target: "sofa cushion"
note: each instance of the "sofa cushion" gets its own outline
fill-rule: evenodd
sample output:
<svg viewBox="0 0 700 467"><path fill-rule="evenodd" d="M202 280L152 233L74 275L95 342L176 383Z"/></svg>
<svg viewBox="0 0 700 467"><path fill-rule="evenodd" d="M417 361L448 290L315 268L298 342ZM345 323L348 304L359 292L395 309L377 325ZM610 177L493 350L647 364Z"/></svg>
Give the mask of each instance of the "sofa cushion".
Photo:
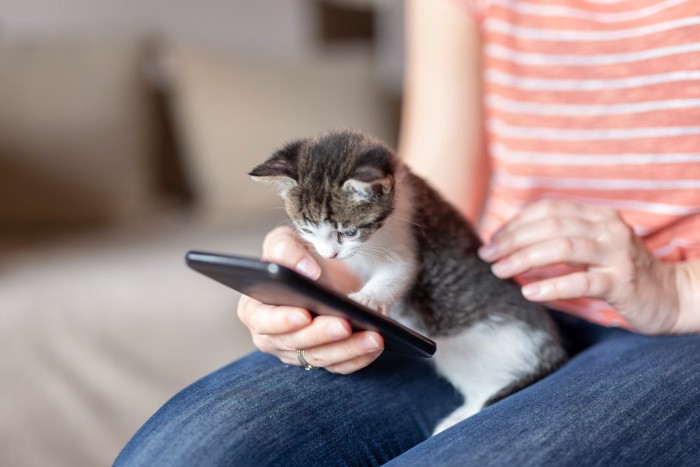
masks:
<svg viewBox="0 0 700 467"><path fill-rule="evenodd" d="M274 191L254 183L246 173L291 139L313 135L337 127L359 128L392 142L394 138L389 109L374 77L371 51L364 49L343 49L332 53L291 61L244 57L192 45L171 44L166 63L173 89L176 126L183 142L184 162L196 200L208 215L227 217L256 214L281 205Z"/></svg>
<svg viewBox="0 0 700 467"><path fill-rule="evenodd" d="M60 226L108 222L133 218L149 211L154 201L154 152L158 144L153 103L144 74L144 57L147 39L140 37L76 36L65 37L25 37L0 40L0 228Z"/></svg>
<svg viewBox="0 0 700 467"><path fill-rule="evenodd" d="M237 293L189 269L183 260L186 249L196 248L251 256L259 254L260 237L276 219L242 226L235 222L212 224L182 213L167 212L133 224L77 235L30 249L17 250L2 257L0 264L0 435L0 465L18 467L43 466L57 467L110 465L131 436L168 398L190 383L253 349L248 331L236 318Z"/></svg>

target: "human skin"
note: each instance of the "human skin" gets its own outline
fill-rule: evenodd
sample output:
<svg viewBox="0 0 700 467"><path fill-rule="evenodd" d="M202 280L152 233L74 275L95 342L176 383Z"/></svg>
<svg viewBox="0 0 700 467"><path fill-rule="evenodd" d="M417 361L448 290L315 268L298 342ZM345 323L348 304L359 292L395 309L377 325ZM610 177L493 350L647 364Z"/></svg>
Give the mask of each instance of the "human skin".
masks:
<svg viewBox="0 0 700 467"><path fill-rule="evenodd" d="M494 274L502 278L511 278L536 268L563 263L578 266L578 271L528 284L522 290L524 296L531 301L548 301L586 297L604 299L624 317L633 329L643 334L672 334L700 332L700 316L697 293L700 274L700 263L696 261L669 263L656 258L614 208L591 206L560 200L544 200L530 204L495 233L490 243L481 248L479 253L482 259L491 262Z"/></svg>
<svg viewBox="0 0 700 467"><path fill-rule="evenodd" d="M296 349L304 349L306 362L334 373L347 374L365 367L374 361L383 351L383 340L380 334L371 331L353 332L347 320L331 316L313 316L305 309L291 307L266 305L246 296L242 296L238 306L238 317L250 331L254 345L261 351L274 355L286 364L299 365ZM341 292L347 293L357 288L358 282L338 262L324 261L311 255L290 227L279 227L268 233L263 244L262 259L285 265L313 279L318 280Z"/></svg>

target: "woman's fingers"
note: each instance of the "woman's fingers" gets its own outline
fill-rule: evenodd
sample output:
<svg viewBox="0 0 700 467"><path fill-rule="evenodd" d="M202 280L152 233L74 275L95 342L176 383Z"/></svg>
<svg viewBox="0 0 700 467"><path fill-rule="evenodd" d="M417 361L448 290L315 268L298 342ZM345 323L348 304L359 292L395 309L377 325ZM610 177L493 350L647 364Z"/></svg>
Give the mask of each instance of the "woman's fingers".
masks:
<svg viewBox="0 0 700 467"><path fill-rule="evenodd" d="M340 374L350 374L366 367L373 362L382 354L383 350L378 350L351 360L339 363L326 368L327 371Z"/></svg>
<svg viewBox="0 0 700 467"><path fill-rule="evenodd" d="M294 351L298 349L306 349L346 339L351 336L352 330L347 320L338 317L330 316L318 316L313 319L311 324L295 332L281 335L268 336L270 340L279 350Z"/></svg>
<svg viewBox="0 0 700 467"><path fill-rule="evenodd" d="M352 330L347 320L333 316L318 316L312 319L308 311L297 307L277 306L264 304L246 296L242 296L239 306L239 318L249 329L255 338L257 336L267 341L266 347L284 351L315 347L348 338L352 334Z"/></svg>
<svg viewBox="0 0 700 467"><path fill-rule="evenodd" d="M586 205L568 201L556 200L543 200L528 205L520 212L493 235L492 241L496 241L526 224L556 218L575 217L592 223L602 222L617 218L618 214L614 209L606 207Z"/></svg>
<svg viewBox="0 0 700 467"><path fill-rule="evenodd" d="M267 234L263 243L262 259L276 262L291 268L312 279L318 279L321 273L321 269L319 265L298 239L296 235L292 229L288 227L278 227Z"/></svg>
<svg viewBox="0 0 700 467"><path fill-rule="evenodd" d="M311 324L291 333L281 334L263 334L255 332L251 332L254 345L261 351L275 355L284 362L290 364L300 364L291 356L299 349L308 349L348 339L352 333L350 326L345 319L329 316L320 316L313 319Z"/></svg>
<svg viewBox="0 0 700 467"><path fill-rule="evenodd" d="M383 347L382 338L377 333L369 332L352 333L351 325L344 319L332 316L318 316L312 319L306 310L293 307L273 306L260 303L248 297L242 297L243 304L239 308L239 316L246 326L250 329L254 343L260 350L277 356L285 363L295 365L299 364L296 354L297 349L304 349L307 353L307 359L312 365L327 368L350 360L354 363L342 366L341 371L347 371L352 367L361 368L375 359L367 355L380 351Z"/></svg>
<svg viewBox="0 0 700 467"><path fill-rule="evenodd" d="M604 298L610 291L613 285L612 278L607 274L588 271L577 272L554 278L536 282L525 285L522 289L523 295L528 299L534 301L548 301L577 298L581 297Z"/></svg>
<svg viewBox="0 0 700 467"><path fill-rule="evenodd" d="M243 295L239 302L237 310L239 318L250 331L254 345L261 351L274 355L287 364L300 365L296 351L304 348L307 361L314 366L327 368L331 371L344 374L354 372L368 365L382 353L383 341L379 334L372 332L360 332L353 334L350 324L343 318L332 316L319 316L313 317L309 311L297 307L268 305ZM293 230L288 227L279 227L267 234L263 243L263 259L276 262L292 268L315 280L321 276L321 267L302 244ZM357 282L343 269L335 278L348 285Z"/></svg>
<svg viewBox="0 0 700 467"><path fill-rule="evenodd" d="M526 272L534 268L564 263L591 266L601 265L605 261L599 243L592 239L583 237L561 237L534 244L519 250L492 265L492 271L498 278L509 278Z"/></svg>
<svg viewBox="0 0 700 467"><path fill-rule="evenodd" d="M480 248L479 256L486 261L494 263L492 269L495 275L501 278L509 278L539 267L561 264L580 265L587 267L602 266L605 262L610 260L612 243L607 240L606 230L610 225L621 223L617 214L614 210L597 206L587 206L565 201L547 200L534 203L528 206L494 235L491 243Z"/></svg>
<svg viewBox="0 0 700 467"><path fill-rule="evenodd" d="M285 352L281 358L286 364L299 365L296 349L304 349L305 360L311 365L319 368L323 368L335 373L348 374L365 367L371 363L382 353L384 345L382 337L378 333L370 331L356 332L346 339L338 341L315 346L301 347Z"/></svg>
<svg viewBox="0 0 700 467"><path fill-rule="evenodd" d="M501 234L489 244L479 249L479 255L483 260L492 262L509 255L516 251L528 246L562 237L583 237L594 238L598 235L599 225L582 218L570 216L561 216L522 223L518 226L503 230Z"/></svg>
<svg viewBox="0 0 700 467"><path fill-rule="evenodd" d="M310 313L306 310L297 307L275 306L261 303L247 296L241 296L238 308L238 314L239 318L249 329L253 333L264 335L269 335L288 334L308 326L312 320Z"/></svg>
<svg viewBox="0 0 700 467"><path fill-rule="evenodd" d="M584 270L570 273L548 269L547 275L559 275L527 284L521 289L524 296L531 301L552 301L586 297L603 299L620 313L632 327L641 332L653 334L672 332L678 317L678 285L675 268L657 259L634 230L619 213L608 207L585 205L563 201L540 201L530 205L503 226L492 238L492 243L481 248L479 254L483 260L493 263L492 270L499 278L510 278L537 268L562 264L582 266Z"/></svg>

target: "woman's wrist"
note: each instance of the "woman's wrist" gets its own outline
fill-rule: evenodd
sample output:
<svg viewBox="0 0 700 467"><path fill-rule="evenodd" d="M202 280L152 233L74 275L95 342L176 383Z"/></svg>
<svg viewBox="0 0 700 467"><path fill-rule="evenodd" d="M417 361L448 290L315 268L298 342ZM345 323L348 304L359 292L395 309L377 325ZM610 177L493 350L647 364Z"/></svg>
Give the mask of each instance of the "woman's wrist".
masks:
<svg viewBox="0 0 700 467"><path fill-rule="evenodd" d="M693 261L679 262L674 265L676 292L677 290L678 302L677 318L671 334L700 333L700 261L694 259Z"/></svg>

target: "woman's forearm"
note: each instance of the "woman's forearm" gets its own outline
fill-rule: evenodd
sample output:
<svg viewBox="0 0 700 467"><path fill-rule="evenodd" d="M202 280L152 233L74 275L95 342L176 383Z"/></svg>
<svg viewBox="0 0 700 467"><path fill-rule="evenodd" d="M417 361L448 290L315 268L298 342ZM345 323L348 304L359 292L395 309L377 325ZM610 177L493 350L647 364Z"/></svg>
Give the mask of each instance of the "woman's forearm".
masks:
<svg viewBox="0 0 700 467"><path fill-rule="evenodd" d="M481 108L479 51L480 40L477 26L466 12L461 10L454 1L407 1L407 65L399 153L414 171L428 180L467 217L474 222L478 219L487 181Z"/></svg>

